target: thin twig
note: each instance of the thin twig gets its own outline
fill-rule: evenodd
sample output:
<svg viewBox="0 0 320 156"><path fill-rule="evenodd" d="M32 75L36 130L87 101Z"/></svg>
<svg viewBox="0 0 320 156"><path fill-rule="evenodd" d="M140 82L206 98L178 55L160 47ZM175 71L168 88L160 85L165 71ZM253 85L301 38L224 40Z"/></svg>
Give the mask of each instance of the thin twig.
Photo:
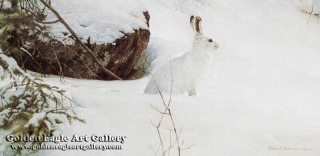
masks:
<svg viewBox="0 0 320 156"><path fill-rule="evenodd" d="M42 24L54 24L60 22L60 20L56 20L54 21L35 21Z"/></svg>
<svg viewBox="0 0 320 156"><path fill-rule="evenodd" d="M169 115L171 120L172 126L173 124L174 132L175 134L177 139L176 139L178 147L178 154L179 156L182 154L180 152L181 150L178 138L178 136L175 124L173 118L172 114L170 109L167 111L169 111Z"/></svg>
<svg viewBox="0 0 320 156"><path fill-rule="evenodd" d="M308 14L310 14L309 17L307 24L308 26L312 13L313 15L313 7L312 5L312 9L310 13Z"/></svg>
<svg viewBox="0 0 320 156"><path fill-rule="evenodd" d="M188 150L192 148L192 147L196 145L197 144L194 144L190 146L182 149L180 150Z"/></svg>
<svg viewBox="0 0 320 156"><path fill-rule="evenodd" d="M152 108L161 114L168 115L170 114L168 112L167 114L165 110L165 112L160 111L157 107L156 109L152 104L150 104Z"/></svg>
<svg viewBox="0 0 320 156"><path fill-rule="evenodd" d="M98 74L94 72L90 69L85 61L86 60L82 60L84 59L78 54L77 53L76 51L75 51L71 48L65 45L62 45L66 48L67 48L76 55L77 55L79 59L83 62L84 65L89 71L100 79L103 80L103 78L101 78Z"/></svg>
<svg viewBox="0 0 320 156"><path fill-rule="evenodd" d="M59 60L55 50L54 51L54 47L53 46L52 50L55 56L55 58L57 61L58 67L59 65L59 71L60 69L59 76L60 74L63 78L64 77L64 73L62 69L61 64Z"/></svg>
<svg viewBox="0 0 320 156"><path fill-rule="evenodd" d="M151 144L150 146L153 152L154 156L157 156L157 154L153 148Z"/></svg>
<svg viewBox="0 0 320 156"><path fill-rule="evenodd" d="M181 130L179 134L178 133L176 129L176 126L173 117L170 107L172 99L173 77L172 68L172 64L171 66L171 82L170 95L169 100L167 104L166 103L163 96L161 91L156 82L154 80L155 85L162 100L162 102L165 108L164 112L162 112L157 108L151 105L152 108L159 112L162 116L159 122L158 126L156 126L157 130L161 145L162 145L162 149L163 153L162 154L163 156L168 152L170 153L171 148L173 148L175 143L176 144L177 144L178 151L178 155L181 156L181 149L179 141L179 137L181 133ZM163 141L161 137L161 132L160 134L159 128L163 119L164 115L169 115L171 120L171 121L175 136L176 137L173 143L171 143L171 129L170 132L170 145L167 150L164 150L163 145Z"/></svg>

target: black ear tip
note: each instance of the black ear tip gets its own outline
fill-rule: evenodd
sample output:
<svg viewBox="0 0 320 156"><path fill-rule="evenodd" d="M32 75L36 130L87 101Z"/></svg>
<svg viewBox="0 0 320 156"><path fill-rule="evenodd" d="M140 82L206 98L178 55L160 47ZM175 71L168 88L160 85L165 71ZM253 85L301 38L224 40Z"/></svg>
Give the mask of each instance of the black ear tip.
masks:
<svg viewBox="0 0 320 156"><path fill-rule="evenodd" d="M197 20L200 21L201 21L201 17L197 16Z"/></svg>
<svg viewBox="0 0 320 156"><path fill-rule="evenodd" d="M192 14L190 18L190 23L193 21L194 17Z"/></svg>

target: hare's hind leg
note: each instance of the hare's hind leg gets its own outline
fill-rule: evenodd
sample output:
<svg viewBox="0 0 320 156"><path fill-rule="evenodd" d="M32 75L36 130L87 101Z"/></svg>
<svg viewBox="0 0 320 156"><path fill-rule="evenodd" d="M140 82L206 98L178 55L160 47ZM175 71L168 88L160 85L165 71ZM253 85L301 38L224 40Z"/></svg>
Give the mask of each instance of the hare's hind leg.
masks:
<svg viewBox="0 0 320 156"><path fill-rule="evenodd" d="M189 96L195 96L196 95L196 91L194 87L192 90L188 92L189 94Z"/></svg>

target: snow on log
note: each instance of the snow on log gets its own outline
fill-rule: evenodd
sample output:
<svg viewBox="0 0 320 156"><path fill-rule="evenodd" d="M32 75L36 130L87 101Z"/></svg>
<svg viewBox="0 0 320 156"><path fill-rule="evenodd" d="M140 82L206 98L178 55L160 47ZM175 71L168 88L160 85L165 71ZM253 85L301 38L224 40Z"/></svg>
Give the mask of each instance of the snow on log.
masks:
<svg viewBox="0 0 320 156"><path fill-rule="evenodd" d="M145 50L150 39L149 22L150 17L144 5L137 0L119 0L115 1L111 0L96 0L92 1L84 0L51 0L51 5L70 26L82 41L92 50L103 66L123 79L131 79L135 72L135 65ZM90 55L77 43L72 35L58 19L51 11L47 9L43 13L45 18L33 20L38 24L49 28L42 30L42 34L46 32L49 35L42 35L39 40L35 41L25 41L18 38L22 35L15 35L6 41L10 44L20 46L17 51L11 50L9 55L15 58L21 67L37 72L45 74L53 74L76 78L97 79L111 80L113 78L101 70ZM44 6L38 1L38 6L40 11ZM23 6L21 12L29 13ZM26 34L33 34L29 29ZM6 47L2 46L3 50L6 51ZM14 34L11 30L8 34Z"/></svg>

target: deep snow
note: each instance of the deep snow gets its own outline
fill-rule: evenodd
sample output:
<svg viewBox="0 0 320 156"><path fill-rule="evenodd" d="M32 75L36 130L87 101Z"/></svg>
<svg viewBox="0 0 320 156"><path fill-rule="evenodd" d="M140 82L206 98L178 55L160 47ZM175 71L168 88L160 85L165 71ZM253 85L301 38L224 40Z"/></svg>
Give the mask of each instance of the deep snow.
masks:
<svg viewBox="0 0 320 156"><path fill-rule="evenodd" d="M157 68L170 54L171 58L180 54L191 48L193 33L189 24L189 18L191 14L202 16L204 32L215 39L221 47L214 57L210 74L207 79L196 88L198 95L191 97L184 95L172 95L172 109L178 130L182 128L181 138L186 146L195 145L189 150L182 151L182 155L191 156L242 156L296 156L307 155L315 156L320 155L320 94L320 60L320 26L315 18L311 18L308 25L308 16L301 11L301 0L284 0L280 1L270 0L259 1L245 0L203 0L203 3L187 0L185 4L176 6L182 1L158 0L140 0L146 7L151 15L150 28L152 36L147 52L157 59L153 63L153 68ZM77 108L78 115L86 119L86 124L76 123L63 129L63 135L84 135L103 134L123 135L128 136L121 151L46 151L40 151L39 155L114 155L147 156L154 155L152 149L157 149L159 145L156 129L152 126L151 121L155 122L159 121L160 115L149 104L161 108L162 104L159 95L150 95L142 93L151 76L147 76L139 80L129 81L115 81L109 82L93 80L81 80L66 78L62 84L59 78L47 78L46 82L58 85L69 90L75 101L79 103L82 107ZM169 132L171 128L170 122L166 120L160 130L169 137ZM284 150L284 148L299 148L299 150ZM282 150L270 150L280 146ZM300 148L307 148L313 151L304 151Z"/></svg>
<svg viewBox="0 0 320 156"><path fill-rule="evenodd" d="M81 0L52 0L51 4L59 13L62 17L73 29L85 43L90 36L91 43L103 44L112 43L117 39L124 36L125 33L133 33L135 29L148 29L145 18L143 12L147 11L144 5L139 2L139 0L132 0L128 1L124 0L119 0L115 1L109 0L97 0L93 1ZM70 37L69 31L65 28L63 24L59 23L54 24L50 25L51 27L50 31L55 38L61 41L64 41L65 44L72 44L74 41ZM56 16L53 13L49 12L46 21L53 21L57 20ZM122 4L126 3L126 5Z"/></svg>

